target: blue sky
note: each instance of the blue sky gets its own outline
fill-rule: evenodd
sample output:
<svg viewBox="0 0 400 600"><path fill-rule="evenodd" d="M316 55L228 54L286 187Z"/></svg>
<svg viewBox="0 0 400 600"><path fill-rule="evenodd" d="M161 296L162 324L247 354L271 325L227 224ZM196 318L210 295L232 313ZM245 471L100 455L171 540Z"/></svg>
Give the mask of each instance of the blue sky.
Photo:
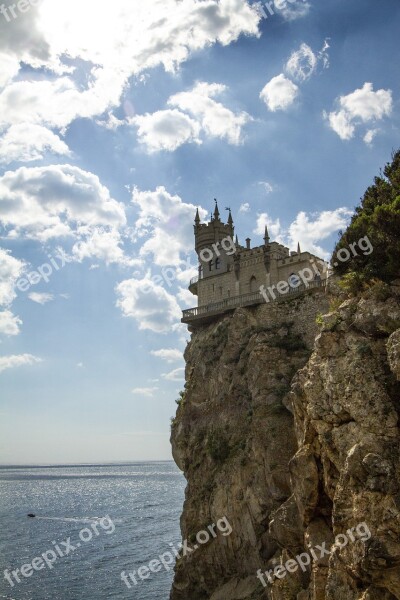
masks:
<svg viewBox="0 0 400 600"><path fill-rule="evenodd" d="M180 311L197 303L186 287L195 270L192 223L197 205L204 219L218 197L221 210L230 205L240 241L251 236L253 245L261 244L265 223L276 239L294 248L298 245L327 257L365 189L399 145L400 99L398 40L400 9L397 0L278 1L271 16L264 5L237 0L116 0L112 6L89 0L44 0L23 13L0 15L0 396L1 430L0 461L4 463L59 463L170 459L169 422L175 411L175 399L183 385L183 352L189 335L180 322ZM51 261L59 267L38 283L32 273Z"/></svg>

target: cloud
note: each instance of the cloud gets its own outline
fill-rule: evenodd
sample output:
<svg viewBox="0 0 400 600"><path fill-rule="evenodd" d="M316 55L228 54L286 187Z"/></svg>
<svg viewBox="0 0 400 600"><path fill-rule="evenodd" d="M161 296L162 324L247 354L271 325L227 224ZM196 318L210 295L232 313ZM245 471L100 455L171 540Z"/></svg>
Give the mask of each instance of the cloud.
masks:
<svg viewBox="0 0 400 600"><path fill-rule="evenodd" d="M184 381L185 377L184 376L185 372L185 368L181 367L174 370L168 373L162 374L163 378L169 381Z"/></svg>
<svg viewBox="0 0 400 600"><path fill-rule="evenodd" d="M9 250L0 248L0 305L9 306L16 296L15 287L16 282L22 274L26 266L24 262L12 256ZM1 199L0 201L0 207L1 205Z"/></svg>
<svg viewBox="0 0 400 600"><path fill-rule="evenodd" d="M108 5L94 0L88 0L83 4L77 0L66 3L43 0L40 5L8 23L0 18L0 52L5 55L0 73L0 84L5 86L0 95L0 122L3 126L27 123L53 129L67 128L76 118L93 118L109 112L120 104L121 97L131 77L140 78L147 70L162 66L169 72L173 72L194 53L215 44L227 45L237 40L241 34L259 36L258 24L259 18L244 0L214 0L177 2L173 0L156 0L146 3L136 0L132 10L132 0L114 0L112 12ZM19 72L19 81L10 81L18 72L18 65L23 63L31 69ZM40 80L32 76L32 69L42 68ZM43 78L44 67L49 79ZM79 70L71 65L76 65L79 60Z"/></svg>
<svg viewBox="0 0 400 600"><path fill-rule="evenodd" d="M262 186L264 189L264 190L267 195L273 192L274 190L273 186L268 182L266 181L259 181L258 184Z"/></svg>
<svg viewBox="0 0 400 600"><path fill-rule="evenodd" d="M291 248L296 248L298 243L300 242L302 249L315 254L323 258L328 258L331 254L319 244L335 232L345 228L348 224L353 212L353 211L343 207L334 210L308 214L303 211L299 212L293 222L286 228L282 226L279 219L273 220L267 213L263 213L258 216L256 229L253 231L258 235L264 235L265 226L267 224L272 241L277 241Z"/></svg>
<svg viewBox="0 0 400 600"><path fill-rule="evenodd" d="M250 205L249 203L244 203L240 205L239 212L246 213L250 211L251 210Z"/></svg>
<svg viewBox="0 0 400 600"><path fill-rule="evenodd" d="M155 392L160 388L156 387L146 387L140 388L142 387L138 387L131 390L132 394L144 396L149 397L153 397Z"/></svg>
<svg viewBox="0 0 400 600"><path fill-rule="evenodd" d="M303 43L297 51L293 52L286 64L285 69L289 76L300 81L305 81L311 77L315 71L318 63L317 57L312 50L307 44Z"/></svg>
<svg viewBox="0 0 400 600"><path fill-rule="evenodd" d="M181 319L181 310L174 296L170 294L160 285L155 284L149 276L142 279L132 279L124 280L116 286L116 291L118 298L117 305L121 310L124 316L135 319L140 330L150 330L159 333L167 333L174 329Z"/></svg>
<svg viewBox="0 0 400 600"><path fill-rule="evenodd" d="M215 83L198 82L192 90L176 94L168 100L168 104L190 113L201 125L202 129L207 136L225 139L229 144L238 145L242 142L242 127L253 119L245 112L235 113L226 107L221 103L214 100L214 96L219 96L227 91L227 86Z"/></svg>
<svg viewBox="0 0 400 600"><path fill-rule="evenodd" d="M311 7L310 3L306 0L286 0L280 10L281 13L284 18L289 21L293 21L306 16L310 11Z"/></svg>
<svg viewBox="0 0 400 600"><path fill-rule="evenodd" d="M44 293L32 292L28 294L28 298L34 302L43 305L53 300L54 300L54 295L49 293Z"/></svg>
<svg viewBox="0 0 400 600"><path fill-rule="evenodd" d="M184 288L180 287L178 292L177 295L178 300L187 307L192 307L195 302L193 295L187 288ZM185 281L186 285L189 282L192 277L188 277Z"/></svg>
<svg viewBox="0 0 400 600"><path fill-rule="evenodd" d="M297 85L287 78L286 78L284 74L280 74L269 81L260 93L260 97L265 103L270 111L274 112L278 110L287 110L294 102L299 93L299 89Z"/></svg>
<svg viewBox="0 0 400 600"><path fill-rule="evenodd" d="M135 187L132 194L132 201L135 207L140 211L134 229L134 235L138 238L147 238L140 250L140 257L151 256L154 263L159 266L166 266L171 265L178 266L183 263L183 256L193 249L193 226L196 209L195 205L186 203L177 195L172 195L162 185L154 191L141 191ZM204 219L208 212L199 207L200 216Z"/></svg>
<svg viewBox="0 0 400 600"><path fill-rule="evenodd" d="M364 141L367 145L371 145L374 139L379 132L381 130L377 129L372 129L367 131L363 139Z"/></svg>
<svg viewBox="0 0 400 600"><path fill-rule="evenodd" d="M22 323L21 319L13 314L10 310L0 311L0 335L13 336L18 335L20 331L19 327Z"/></svg>
<svg viewBox="0 0 400 600"><path fill-rule="evenodd" d="M151 351L151 354L169 363L173 363L174 362L183 360L183 352L177 349L169 348L165 348L167 349L162 349L154 351Z"/></svg>
<svg viewBox="0 0 400 600"><path fill-rule="evenodd" d="M138 137L141 144L145 145L149 154L163 150L172 152L185 143L193 142L198 144L202 142L199 138L200 128L199 124L187 115L177 110L162 110L152 114L140 115L129 120L138 127Z"/></svg>
<svg viewBox="0 0 400 600"><path fill-rule="evenodd" d="M339 136L343 140L349 140L353 138L357 129L363 124L371 124L391 115L393 107L392 91L383 89L373 91L373 84L367 82L359 89L345 96L341 96L338 101L339 109L328 114L324 113L325 118L327 118L330 126ZM371 143L370 138L372 134L367 133L363 140L367 143Z"/></svg>
<svg viewBox="0 0 400 600"><path fill-rule="evenodd" d="M271 219L267 213L260 213L257 218L256 227L253 232L253 233L264 236L265 230L265 226L268 226L270 236L272 237L273 241L280 241L279 237L281 234L281 224L279 218L275 220Z"/></svg>
<svg viewBox="0 0 400 600"><path fill-rule="evenodd" d="M0 179L0 221L8 231L11 238L19 236L44 241L57 237L73 235L79 225L120 227L127 222L123 205L111 198L108 189L102 185L96 175L71 165L52 165L43 167L22 167L14 171L7 171Z"/></svg>
<svg viewBox="0 0 400 600"><path fill-rule="evenodd" d="M0 356L0 373L8 369L13 368L29 365L31 365L42 362L43 360L30 354L25 354L21 355Z"/></svg>
<svg viewBox="0 0 400 600"><path fill-rule="evenodd" d="M80 241L75 244L72 249L72 254L76 261L81 262L86 258L103 260L108 265L113 263L127 266L132 266L136 264L141 264L141 260L130 258L125 255L123 248L121 246L123 243L120 232L115 229L94 228L88 228L85 230L80 229L78 233L82 234L84 230L87 238ZM90 270L96 269L96 265L91 265Z"/></svg>
<svg viewBox="0 0 400 600"><path fill-rule="evenodd" d="M38 160L43 158L45 152L49 152L60 155L69 155L71 154L66 144L58 136L43 126L24 123L11 126L0 140L0 163L4 164L8 164L14 161L23 162L29 162Z"/></svg>

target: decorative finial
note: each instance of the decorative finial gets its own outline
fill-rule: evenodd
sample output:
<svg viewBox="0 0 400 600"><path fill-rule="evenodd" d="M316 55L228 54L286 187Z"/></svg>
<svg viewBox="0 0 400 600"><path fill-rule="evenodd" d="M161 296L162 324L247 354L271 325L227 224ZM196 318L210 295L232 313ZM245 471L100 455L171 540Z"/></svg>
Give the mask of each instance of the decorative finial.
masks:
<svg viewBox="0 0 400 600"><path fill-rule="evenodd" d="M265 232L264 239L266 246L269 243L270 239L268 228L267 224L266 226L265 224Z"/></svg>
<svg viewBox="0 0 400 600"><path fill-rule="evenodd" d="M215 203L214 217L215 219L219 219L220 215L218 207L218 204L217 199L214 199Z"/></svg>
<svg viewBox="0 0 400 600"><path fill-rule="evenodd" d="M301 254L300 242L299 244L298 242L297 253L297 254Z"/></svg>
<svg viewBox="0 0 400 600"><path fill-rule="evenodd" d="M198 207L196 210L195 221L195 222L197 226L200 222L200 219Z"/></svg>
<svg viewBox="0 0 400 600"><path fill-rule="evenodd" d="M231 212L231 208L230 207L226 207L225 210L229 211L228 222L228 223L231 227L233 224L233 220Z"/></svg>

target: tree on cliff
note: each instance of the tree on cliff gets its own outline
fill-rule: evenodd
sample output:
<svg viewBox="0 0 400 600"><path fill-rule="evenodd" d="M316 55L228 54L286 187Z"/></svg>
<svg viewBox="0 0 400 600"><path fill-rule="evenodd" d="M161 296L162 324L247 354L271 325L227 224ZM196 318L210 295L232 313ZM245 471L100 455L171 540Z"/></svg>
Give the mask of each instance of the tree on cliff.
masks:
<svg viewBox="0 0 400 600"><path fill-rule="evenodd" d="M365 283L373 279L379 279L388 283L400 276L400 149L392 155L392 162L387 164L379 177L375 177L374 184L368 188L363 197L360 205L356 208L355 213L348 228L342 235L335 248L331 263L336 274L357 280L360 284ZM367 235L374 249L369 255L361 253L345 263L336 258L338 252L344 248L350 249L352 243L357 245L359 240Z"/></svg>

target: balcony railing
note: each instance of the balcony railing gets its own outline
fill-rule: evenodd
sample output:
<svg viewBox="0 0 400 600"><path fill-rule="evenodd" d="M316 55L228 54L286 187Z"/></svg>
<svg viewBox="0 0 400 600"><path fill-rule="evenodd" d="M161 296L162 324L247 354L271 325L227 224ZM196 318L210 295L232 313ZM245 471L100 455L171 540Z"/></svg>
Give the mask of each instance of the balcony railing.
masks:
<svg viewBox="0 0 400 600"><path fill-rule="evenodd" d="M206 316L216 315L240 307L259 304L268 302L258 289L257 291L238 296L231 297L217 302L189 309L183 311L183 315L182 322L189 323ZM290 288L289 292L283 295L277 294L275 298L271 297L269 302L278 301L282 301L292 296L301 294L311 289L326 287L326 280L314 281L306 285L302 284L296 288Z"/></svg>

